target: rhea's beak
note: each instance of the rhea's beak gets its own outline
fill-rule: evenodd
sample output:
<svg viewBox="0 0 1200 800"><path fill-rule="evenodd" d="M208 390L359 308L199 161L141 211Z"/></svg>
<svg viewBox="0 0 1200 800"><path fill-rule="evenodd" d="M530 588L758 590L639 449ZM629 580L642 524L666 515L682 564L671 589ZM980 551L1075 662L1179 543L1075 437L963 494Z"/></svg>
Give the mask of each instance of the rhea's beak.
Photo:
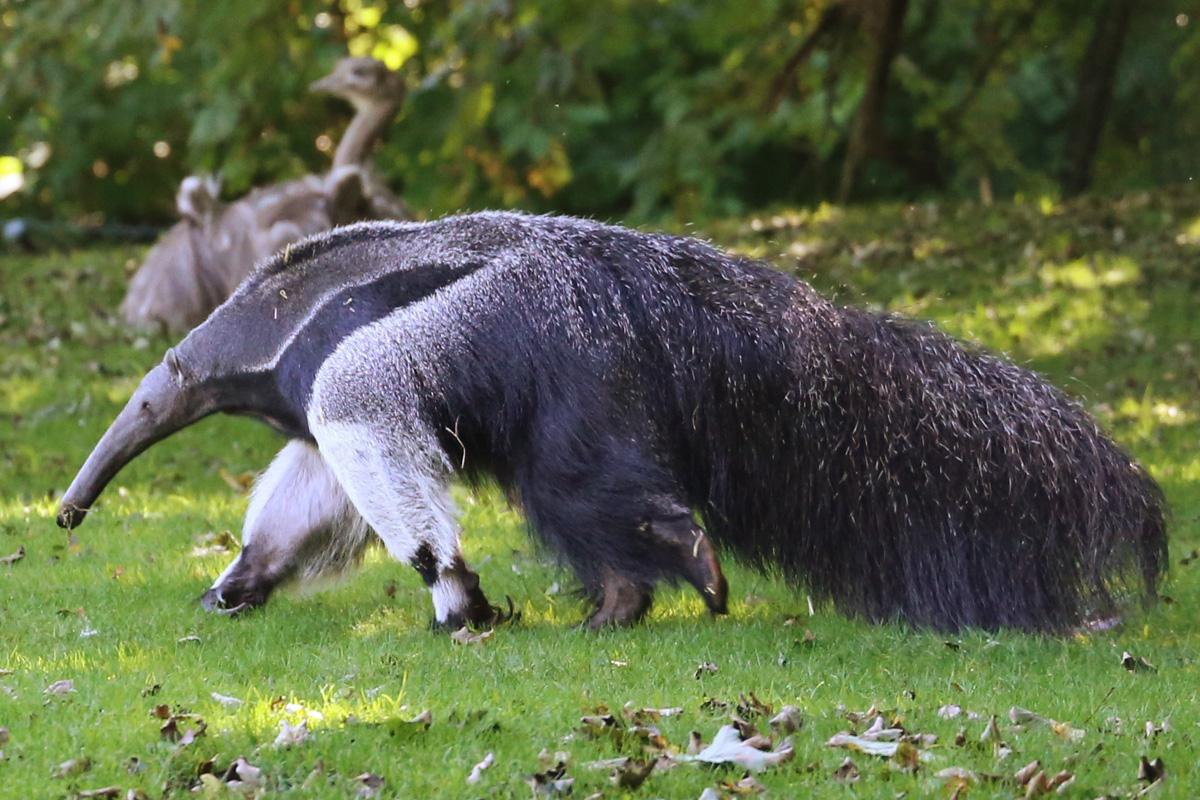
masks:
<svg viewBox="0 0 1200 800"><path fill-rule="evenodd" d="M336 75L332 73L324 77L313 82L309 86L309 91L316 93L332 94L341 88L340 83Z"/></svg>
<svg viewBox="0 0 1200 800"><path fill-rule="evenodd" d="M70 529L80 524L96 499L111 480L123 467L151 445L210 413L196 386L186 387L170 351L163 364L158 365L146 375L125 407L112 423L91 453L63 497L57 517L59 527Z"/></svg>

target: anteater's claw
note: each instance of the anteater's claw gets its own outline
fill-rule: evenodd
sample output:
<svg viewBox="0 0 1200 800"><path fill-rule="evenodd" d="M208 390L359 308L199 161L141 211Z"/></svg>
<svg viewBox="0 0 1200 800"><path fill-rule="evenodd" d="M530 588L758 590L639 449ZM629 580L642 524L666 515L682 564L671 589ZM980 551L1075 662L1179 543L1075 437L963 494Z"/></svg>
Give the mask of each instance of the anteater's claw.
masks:
<svg viewBox="0 0 1200 800"><path fill-rule="evenodd" d="M521 616L521 612L514 609L514 602L510 595L505 596L508 608L506 612L502 607L494 605L491 606L493 614L490 624L494 626L505 624L514 624L520 621Z"/></svg>

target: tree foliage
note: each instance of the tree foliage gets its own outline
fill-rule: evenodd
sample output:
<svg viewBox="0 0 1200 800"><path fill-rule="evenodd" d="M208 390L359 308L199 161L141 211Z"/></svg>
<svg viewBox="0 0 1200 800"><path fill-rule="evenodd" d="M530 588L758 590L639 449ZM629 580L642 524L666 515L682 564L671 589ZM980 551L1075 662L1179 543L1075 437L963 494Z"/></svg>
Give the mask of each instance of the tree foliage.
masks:
<svg viewBox="0 0 1200 800"><path fill-rule="evenodd" d="M287 0L0 0L0 157L20 168L23 186L4 201L4 210L87 219L168 220L177 182L190 171L220 172L231 197L261 183L324 168L349 111L307 93L307 85L346 52L374 53L405 72L412 91L376 162L384 176L426 215L470 207L507 206L643 218L667 213L687 218L831 196L846 171L847 151L879 51L876 17L887 0ZM1067 166L1067 136L1082 61L1100 13L1090 0L910 0L888 69L886 98L853 174L852 197L910 197L936 192L985 195L1053 190ZM1199 167L1200 22L1165 0L1144 0L1133 9L1094 163L1095 187L1124 188L1187 178Z"/></svg>

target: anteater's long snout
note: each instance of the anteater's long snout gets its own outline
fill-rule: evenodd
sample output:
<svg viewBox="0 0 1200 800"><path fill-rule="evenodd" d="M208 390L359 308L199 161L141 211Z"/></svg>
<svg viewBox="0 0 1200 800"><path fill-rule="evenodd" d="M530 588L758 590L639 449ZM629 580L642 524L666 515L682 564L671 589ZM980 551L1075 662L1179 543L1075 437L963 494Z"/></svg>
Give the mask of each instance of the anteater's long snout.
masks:
<svg viewBox="0 0 1200 800"><path fill-rule="evenodd" d="M70 529L80 524L93 503L113 477L127 464L148 447L202 417L206 412L197 391L185 387L165 362L151 370L144 378L125 407L116 418L90 454L63 497L57 517L58 526Z"/></svg>

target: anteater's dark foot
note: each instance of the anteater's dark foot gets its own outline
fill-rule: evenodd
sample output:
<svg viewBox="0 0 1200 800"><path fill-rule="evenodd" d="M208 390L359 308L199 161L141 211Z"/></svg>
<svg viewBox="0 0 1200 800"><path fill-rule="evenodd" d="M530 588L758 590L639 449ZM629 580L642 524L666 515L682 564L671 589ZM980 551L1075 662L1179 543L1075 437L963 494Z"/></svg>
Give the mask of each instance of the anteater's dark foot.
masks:
<svg viewBox="0 0 1200 800"><path fill-rule="evenodd" d="M206 611L225 616L234 617L265 605L270 590L263 592L255 591L239 592L228 586L224 590L213 587L206 591L200 598L200 604Z"/></svg>
<svg viewBox="0 0 1200 800"><path fill-rule="evenodd" d="M282 577L265 566L254 546L247 546L216 582L200 598L201 606L207 611L228 616L236 616L250 610L265 605L274 589L281 583Z"/></svg>
<svg viewBox="0 0 1200 800"><path fill-rule="evenodd" d="M694 541L687 563L686 573L689 581L700 593L709 611L714 615L727 614L728 584L723 574L714 549L704 530L696 526L692 531Z"/></svg>
<svg viewBox="0 0 1200 800"><path fill-rule="evenodd" d="M678 552L681 566L680 572L700 594L710 612L714 614L727 614L728 585L722 571L714 548L704 529L694 523L688 514L666 519L655 520L651 525L654 535Z"/></svg>
<svg viewBox="0 0 1200 800"><path fill-rule="evenodd" d="M586 626L593 631L608 627L627 626L639 622L649 609L653 598L652 588L632 582L613 573L608 573L602 586L599 606L586 622Z"/></svg>
<svg viewBox="0 0 1200 800"><path fill-rule="evenodd" d="M461 558L455 558L449 566L442 570L430 587L437 617L433 625L434 629L454 631L464 626L475 628L485 628L512 621L519 617L519 613L514 611L512 599L506 597L508 609L490 604L481 589L478 575L467 567Z"/></svg>

